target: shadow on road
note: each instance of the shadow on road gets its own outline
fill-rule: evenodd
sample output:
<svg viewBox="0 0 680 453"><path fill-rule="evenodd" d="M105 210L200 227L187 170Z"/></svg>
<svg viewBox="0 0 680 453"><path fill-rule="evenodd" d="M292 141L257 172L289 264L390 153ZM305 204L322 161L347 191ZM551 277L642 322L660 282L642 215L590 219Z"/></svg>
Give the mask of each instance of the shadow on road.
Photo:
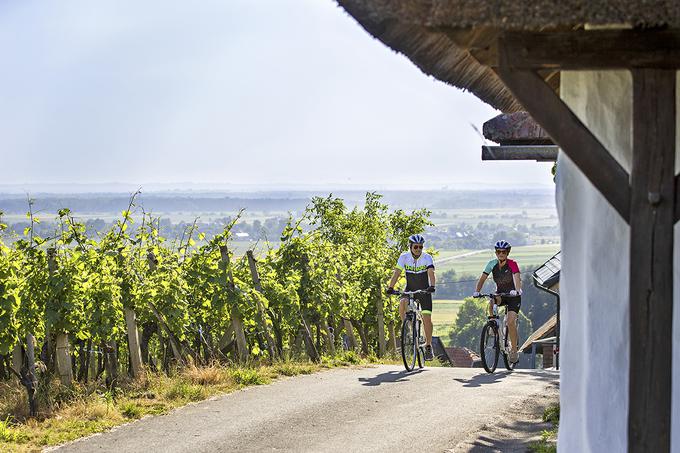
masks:
<svg viewBox="0 0 680 453"><path fill-rule="evenodd" d="M465 387L479 387L486 384L493 384L501 381L507 377L510 373L500 372L502 373L487 374L489 373L479 374L469 379L454 378L455 381L463 383Z"/></svg>
<svg viewBox="0 0 680 453"><path fill-rule="evenodd" d="M469 453L480 453L514 451L527 451L531 440L536 438L542 431L551 427L550 423L542 423L539 421L519 421L509 424L500 423L489 430L489 433L483 433L470 443L465 451Z"/></svg>
<svg viewBox="0 0 680 453"><path fill-rule="evenodd" d="M391 371L379 374L373 377L368 378L362 377L358 378L358 382L362 382L362 385L367 386L376 386L380 385L384 383L389 383L404 382L409 381L408 377L418 374L424 371L424 369L419 369L412 372L400 371Z"/></svg>

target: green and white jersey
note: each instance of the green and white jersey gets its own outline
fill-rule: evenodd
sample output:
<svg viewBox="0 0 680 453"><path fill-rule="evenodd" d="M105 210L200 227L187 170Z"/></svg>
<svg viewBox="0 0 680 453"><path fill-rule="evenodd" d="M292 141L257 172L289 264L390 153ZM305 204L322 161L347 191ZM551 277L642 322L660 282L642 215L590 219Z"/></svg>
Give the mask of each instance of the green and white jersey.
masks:
<svg viewBox="0 0 680 453"><path fill-rule="evenodd" d="M405 272L406 280L406 291L411 291L425 289L430 285L427 273L427 270L435 267L432 256L424 252L421 255L418 259L415 259L410 251L401 254L397 262L397 267Z"/></svg>

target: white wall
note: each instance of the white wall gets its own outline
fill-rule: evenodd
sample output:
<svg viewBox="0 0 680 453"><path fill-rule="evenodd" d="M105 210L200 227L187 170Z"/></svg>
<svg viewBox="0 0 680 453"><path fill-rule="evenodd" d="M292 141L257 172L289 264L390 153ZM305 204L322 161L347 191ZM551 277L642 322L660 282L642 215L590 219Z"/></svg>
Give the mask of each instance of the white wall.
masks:
<svg viewBox="0 0 680 453"><path fill-rule="evenodd" d="M680 222L674 226L674 260L673 266L674 292L673 322L674 328L672 333L673 337L673 362L672 366L673 378L671 424L671 451L675 453L680 453L680 388L677 386L680 385L680 326L680 293L680 286L677 285L680 280L680 241L675 238L679 238L680 230ZM680 148L680 118L676 118L676 150L675 173L680 173L680 160L677 155ZM680 96L677 95L677 91L680 86L680 71L676 75L676 112L680 112Z"/></svg>
<svg viewBox="0 0 680 453"><path fill-rule="evenodd" d="M561 225L562 259L561 288L561 413L558 450L564 452L622 452L626 450L627 438L629 321L628 315L629 227L625 222L564 154L559 153L556 195ZM561 96L574 112L590 129L626 170L630 172L632 155L632 78L628 71L602 71L598 72L561 72Z"/></svg>

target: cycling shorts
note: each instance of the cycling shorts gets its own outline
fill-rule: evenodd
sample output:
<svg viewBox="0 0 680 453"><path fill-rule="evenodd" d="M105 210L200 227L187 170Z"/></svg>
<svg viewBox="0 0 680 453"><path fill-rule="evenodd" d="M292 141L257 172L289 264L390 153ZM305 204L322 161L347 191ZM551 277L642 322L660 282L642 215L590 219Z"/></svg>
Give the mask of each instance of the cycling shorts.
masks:
<svg viewBox="0 0 680 453"><path fill-rule="evenodd" d="M421 293L414 295L414 298L420 301L421 309L423 314L427 315L431 315L433 306L432 299L432 293L427 293L425 294ZM408 298L404 298L401 300L408 300Z"/></svg>
<svg viewBox="0 0 680 453"><path fill-rule="evenodd" d="M521 296L517 296L513 297L505 296L501 298L501 302L499 306L503 306L506 305L508 311L512 311L519 314L521 305Z"/></svg>

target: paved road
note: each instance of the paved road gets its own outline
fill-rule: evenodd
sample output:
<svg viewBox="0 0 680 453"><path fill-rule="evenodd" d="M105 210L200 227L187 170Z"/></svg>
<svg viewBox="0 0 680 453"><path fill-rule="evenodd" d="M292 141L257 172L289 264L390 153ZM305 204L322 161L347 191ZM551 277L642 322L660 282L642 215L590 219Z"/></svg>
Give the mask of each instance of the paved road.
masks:
<svg viewBox="0 0 680 453"><path fill-rule="evenodd" d="M266 386L254 387L183 408L164 416L146 418L106 433L78 441L59 448L59 452L277 452L383 452L406 451L414 447L421 451L460 451L456 446L467 442L475 433L484 432L498 410L508 406L519 408L538 398L558 381L558 373L520 371L488 375L477 369L449 368L427 368L421 371L407 374L399 366L378 366L361 369L340 369L280 380Z"/></svg>

